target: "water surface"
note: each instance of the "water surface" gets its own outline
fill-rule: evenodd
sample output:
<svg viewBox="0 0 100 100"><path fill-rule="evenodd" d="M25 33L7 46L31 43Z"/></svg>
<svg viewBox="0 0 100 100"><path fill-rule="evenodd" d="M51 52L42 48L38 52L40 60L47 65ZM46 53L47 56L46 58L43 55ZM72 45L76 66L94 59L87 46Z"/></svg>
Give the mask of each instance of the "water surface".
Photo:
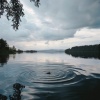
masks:
<svg viewBox="0 0 100 100"><path fill-rule="evenodd" d="M8 96L13 94L13 90L12 87L14 83L18 83L22 84L26 86L24 90L23 88L22 95L22 99L20 100L97 100L100 94L100 61L99 59L91 58L86 59L84 58L75 58L71 56L64 53L36 53L30 54L24 53L22 54L10 55L5 58L3 56L2 60L0 57L0 94L4 94L4 95Z"/></svg>

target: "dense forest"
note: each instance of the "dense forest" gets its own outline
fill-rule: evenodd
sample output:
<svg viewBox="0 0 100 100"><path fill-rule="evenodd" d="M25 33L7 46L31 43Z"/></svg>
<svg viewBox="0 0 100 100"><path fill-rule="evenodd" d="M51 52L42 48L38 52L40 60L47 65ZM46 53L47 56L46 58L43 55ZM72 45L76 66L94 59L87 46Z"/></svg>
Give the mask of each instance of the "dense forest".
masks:
<svg viewBox="0 0 100 100"><path fill-rule="evenodd" d="M99 58L100 60L100 44L95 44L97 45L90 45L80 46L76 46L69 49L66 49L65 52L66 53L71 55L75 57L89 58L93 57L94 58Z"/></svg>
<svg viewBox="0 0 100 100"><path fill-rule="evenodd" d="M6 40L2 39L0 39L0 54L12 54L16 53L16 49L13 45L13 47L9 47L8 42L7 44Z"/></svg>

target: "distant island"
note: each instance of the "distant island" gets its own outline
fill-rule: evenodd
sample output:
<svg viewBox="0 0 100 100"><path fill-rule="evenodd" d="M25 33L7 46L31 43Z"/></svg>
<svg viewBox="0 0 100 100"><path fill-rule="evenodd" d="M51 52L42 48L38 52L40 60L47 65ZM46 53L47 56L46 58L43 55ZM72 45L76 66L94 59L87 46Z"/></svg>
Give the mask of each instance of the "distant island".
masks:
<svg viewBox="0 0 100 100"><path fill-rule="evenodd" d="M94 58L99 58L100 60L100 44L95 44L97 45L91 45L77 46L73 47L65 50L65 53L69 54L75 57L89 58L93 57Z"/></svg>
<svg viewBox="0 0 100 100"><path fill-rule="evenodd" d="M34 50L27 50L23 52L30 53L36 53L38 51Z"/></svg>
<svg viewBox="0 0 100 100"><path fill-rule="evenodd" d="M5 40L1 38L0 41L0 55L3 55L1 54L5 55L10 54L23 53L23 52L30 53L34 53L38 51L35 50L27 50L25 51L18 49L18 51L15 47L15 46L10 47L6 40Z"/></svg>

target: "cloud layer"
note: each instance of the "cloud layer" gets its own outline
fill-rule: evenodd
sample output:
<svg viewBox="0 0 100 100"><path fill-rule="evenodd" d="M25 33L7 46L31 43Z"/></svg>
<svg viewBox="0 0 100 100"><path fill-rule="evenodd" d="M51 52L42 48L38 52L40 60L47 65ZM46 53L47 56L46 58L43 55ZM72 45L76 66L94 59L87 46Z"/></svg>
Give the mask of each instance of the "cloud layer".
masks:
<svg viewBox="0 0 100 100"><path fill-rule="evenodd" d="M7 21L6 17L4 15L0 20L0 38L3 38L7 40L11 45L12 43L16 44L16 46L21 48L23 44L27 47L25 48L34 48L34 47L38 49L43 48L54 48L50 43L56 43L54 44L58 47L55 48L60 48L59 46L61 46L64 48L65 48L76 45L78 44L75 42L75 38L77 42L77 37L80 40L89 38L88 39L86 43L91 43L89 44L95 43L94 40L98 42L99 43L100 41L98 41L98 31L97 31L100 27L100 12L99 14L100 6L100 0L41 0L41 4L39 8L35 7L33 3L29 3L31 2L28 0L21 0L21 1L23 4L25 15L22 19L22 22L20 26L18 31L15 32L10 25L11 25L11 22ZM88 32L92 29L96 30L95 31L95 39L91 38L92 34L94 34L94 32ZM69 42L68 46L66 47L64 43L65 43ZM72 39L74 40L73 44L74 45L70 44L70 42L72 43ZM88 42L88 40L91 41L93 42ZM79 45L83 44L85 43L82 43Z"/></svg>

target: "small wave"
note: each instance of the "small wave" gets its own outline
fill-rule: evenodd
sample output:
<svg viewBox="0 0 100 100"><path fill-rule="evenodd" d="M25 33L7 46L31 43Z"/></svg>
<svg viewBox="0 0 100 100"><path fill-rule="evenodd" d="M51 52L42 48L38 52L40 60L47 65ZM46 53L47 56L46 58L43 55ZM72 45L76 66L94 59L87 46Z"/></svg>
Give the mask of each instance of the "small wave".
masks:
<svg viewBox="0 0 100 100"><path fill-rule="evenodd" d="M24 70L19 76L20 81L25 81L33 83L46 84L54 85L55 84L59 85L60 84L68 85L77 83L78 82L79 82L84 79L84 74L83 76L80 72L80 70L82 71L81 69L77 69L72 67L73 66L69 67L69 64L67 68L67 66L61 66L61 68L59 64L59 67L55 65L53 66L52 64L52 67L47 67L49 68L45 67L31 70Z"/></svg>

